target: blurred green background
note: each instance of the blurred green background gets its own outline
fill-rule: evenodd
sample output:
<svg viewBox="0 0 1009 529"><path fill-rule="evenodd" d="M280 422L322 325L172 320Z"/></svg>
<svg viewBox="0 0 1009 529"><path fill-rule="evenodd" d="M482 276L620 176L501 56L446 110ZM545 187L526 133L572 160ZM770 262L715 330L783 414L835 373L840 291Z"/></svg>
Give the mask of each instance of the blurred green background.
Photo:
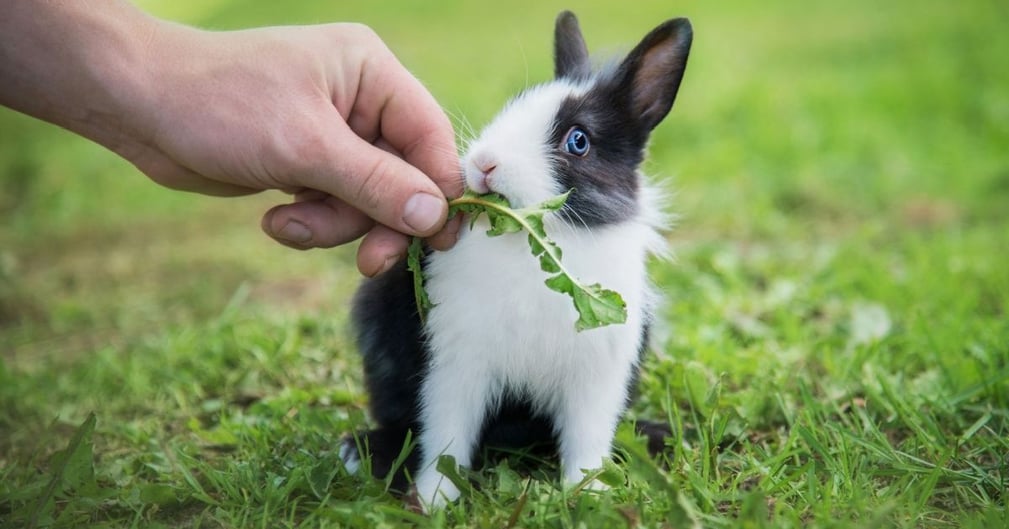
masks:
<svg viewBox="0 0 1009 529"><path fill-rule="evenodd" d="M213 29L339 21L368 23L434 94L461 131L481 128L518 90L550 77L552 23L561 8L575 10L594 54L618 55L667 17L689 16L696 32L690 62L674 110L653 136L646 171L672 190L679 225L669 235L677 258L651 268L669 303L659 315L658 347L633 413L662 418L680 407L727 418L737 434L750 431L755 450L716 464L725 484L710 478L708 462L686 461L681 468L701 469L678 482L710 516L737 512L739 490L751 478L801 521L838 515L810 483L819 483L848 505L851 520L877 507L912 525L924 519L957 525L955 512L1000 502L991 462L1000 452L1002 477L1009 406L1009 45L1009 4L1003 1L748 1L518 2L407 1L279 2L146 0L138 3L156 15ZM0 472L31 483L33 461L60 448L89 410L97 410L102 440L95 450L125 461L155 459L159 447L179 445L215 461L205 447L240 438L244 458L258 462L274 445L249 442L241 414L262 413L272 443L307 435L325 447L339 431L362 425L365 396L345 327L348 300L358 280L352 247L298 253L273 243L258 230L261 213L286 197L276 193L235 199L209 198L161 189L108 151L54 127L2 109L0 119ZM180 496L189 483L167 466L150 475L106 459L99 473L119 483L169 483ZM849 407L856 402L886 435L871 436L817 408ZM288 409L318 407L324 424L286 422ZM767 474L779 449L799 469L794 475ZM902 454L950 467L941 479L926 464L914 471ZM846 474L829 465L832 457L865 463ZM245 394L266 404L250 410L232 402ZM787 437L805 419L813 437ZM963 446L964 460L943 450ZM226 478L214 498L226 497Z"/></svg>
<svg viewBox="0 0 1009 529"><path fill-rule="evenodd" d="M140 4L160 16L216 29L347 20L371 24L414 73L423 80L454 119L479 129L513 93L549 77L552 21L562 6L576 9L593 52L617 55L665 17L690 16L697 31L690 64L675 110L654 137L647 171L668 181L676 192L675 209L682 217L673 241L776 239L806 242L870 237L881 230L920 233L938 229L991 227L991 253L1002 253L1009 192L1009 69L1004 67L1009 41L1002 30L1007 8L1000 2L781 2L635 2L633 9L608 2L491 4L479 2L301 2L290 4L230 1L185 2L149 0ZM0 335L6 354L31 363L33 355L90 347L121 334L150 332L219 311L240 283L249 283L263 303L342 310L354 276L349 249L301 253L284 250L260 235L257 218L266 207L285 198L278 195L226 200L187 195L158 188L113 154L55 128L5 110L0 115Z"/></svg>

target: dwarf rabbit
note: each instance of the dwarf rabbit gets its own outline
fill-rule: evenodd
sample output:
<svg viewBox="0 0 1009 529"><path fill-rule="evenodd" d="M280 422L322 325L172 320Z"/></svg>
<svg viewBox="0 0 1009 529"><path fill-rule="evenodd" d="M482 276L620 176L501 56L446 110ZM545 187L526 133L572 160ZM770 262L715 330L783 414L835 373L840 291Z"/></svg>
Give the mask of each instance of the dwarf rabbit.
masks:
<svg viewBox="0 0 1009 529"><path fill-rule="evenodd" d="M374 475L386 475L411 435L419 442L402 467L413 477L419 499L427 509L439 506L458 497L459 490L435 468L440 455L451 455L459 465L470 466L480 445L523 447L546 441L557 448L565 482L582 481L585 470L599 468L610 453L613 436L637 378L638 364L645 348L655 298L646 275L647 256L663 249L664 240L657 231L664 227L656 193L638 172L651 130L669 113L684 73L693 33L687 18L668 20L649 33L620 63L594 73L576 17L565 11L555 20L555 80L529 89L514 98L470 146L462 161L466 187L480 193L492 191L504 195L515 209L572 191L563 209L545 216L546 231L564 251L563 263L582 283L598 283L621 294L628 309L627 323L579 332L574 327L577 316L569 298L547 288L537 260L530 255L524 233L487 237L485 219L462 235L453 249L425 255L426 289L434 306L422 325L415 304L411 277L404 264L363 283L356 295L352 315L376 429L345 440L340 453L351 470L360 465L359 448L369 450Z"/></svg>

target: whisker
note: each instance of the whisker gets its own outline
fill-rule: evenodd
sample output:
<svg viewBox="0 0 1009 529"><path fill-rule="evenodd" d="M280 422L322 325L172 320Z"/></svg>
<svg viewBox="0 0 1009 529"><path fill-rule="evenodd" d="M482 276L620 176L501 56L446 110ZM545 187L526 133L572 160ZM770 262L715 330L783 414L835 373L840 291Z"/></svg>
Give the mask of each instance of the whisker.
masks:
<svg viewBox="0 0 1009 529"><path fill-rule="evenodd" d="M525 71L525 75L524 86L529 87L529 61L521 41L516 35L515 37L519 52L522 58Z"/></svg>
<svg viewBox="0 0 1009 529"><path fill-rule="evenodd" d="M451 119L455 128L458 143L463 144L471 142L475 135L475 131L466 116L460 112L454 112L444 107L442 109Z"/></svg>

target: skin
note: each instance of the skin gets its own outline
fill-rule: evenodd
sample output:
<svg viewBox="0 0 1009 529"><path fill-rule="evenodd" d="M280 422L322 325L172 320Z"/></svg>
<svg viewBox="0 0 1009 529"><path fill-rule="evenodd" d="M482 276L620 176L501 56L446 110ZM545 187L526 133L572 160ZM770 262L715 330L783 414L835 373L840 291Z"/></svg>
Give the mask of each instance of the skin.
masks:
<svg viewBox="0 0 1009 529"><path fill-rule="evenodd" d="M170 188L220 196L238 196L274 189L293 194L294 202L277 206L264 213L261 229L282 244L299 249L335 246L362 238L357 261L360 272L371 277L387 269L405 254L409 235L424 236L435 249L446 249L456 242L460 218L446 223L447 199L463 192L452 126L430 93L404 68L376 34L364 25L346 24L264 28L227 32L209 32L156 19L121 0L58 2L3 0L0 6L0 104L73 131L119 154L156 182Z"/></svg>

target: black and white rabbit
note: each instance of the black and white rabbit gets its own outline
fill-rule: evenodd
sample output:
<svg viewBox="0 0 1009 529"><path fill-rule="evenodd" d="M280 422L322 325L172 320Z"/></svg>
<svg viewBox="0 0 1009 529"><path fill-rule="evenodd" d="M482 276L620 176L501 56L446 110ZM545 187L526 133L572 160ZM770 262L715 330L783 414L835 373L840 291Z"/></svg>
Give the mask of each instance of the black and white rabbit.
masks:
<svg viewBox="0 0 1009 529"><path fill-rule="evenodd" d="M355 298L353 314L375 429L347 440L340 451L349 469L360 467L359 448L370 451L373 474L385 476L411 433L419 444L404 464L414 480L419 499L430 509L455 499L460 491L434 468L440 455L451 455L462 466L470 466L481 444L520 447L543 441L557 446L565 482L582 481L585 470L598 468L609 455L615 430L636 381L639 361L646 345L654 297L646 273L647 256L663 249L663 218L654 192L638 173L650 132L669 113L684 73L693 32L687 19L668 20L649 33L620 64L594 74L575 15L565 11L557 18L555 33L555 80L529 89L514 99L474 141L462 159L466 185L477 192L497 191L518 208L573 190L563 210L546 216L546 231L564 251L563 263L582 283L598 283L621 294L628 308L627 323L579 332L574 328L577 317L569 297L547 289L537 260L530 255L525 234L486 237L484 220L464 233L451 251L429 253L425 259L426 287L434 306L422 325L415 306L411 278L403 264L363 284Z"/></svg>

